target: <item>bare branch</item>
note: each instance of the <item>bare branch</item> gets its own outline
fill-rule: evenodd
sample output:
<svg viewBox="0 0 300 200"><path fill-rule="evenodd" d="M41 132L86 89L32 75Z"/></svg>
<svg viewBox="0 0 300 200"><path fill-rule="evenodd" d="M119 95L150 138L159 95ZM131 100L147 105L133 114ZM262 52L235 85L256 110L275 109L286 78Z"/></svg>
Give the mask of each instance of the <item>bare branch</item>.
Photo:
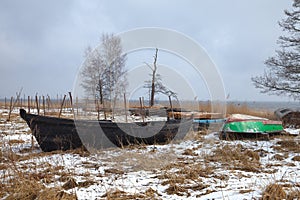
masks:
<svg viewBox="0 0 300 200"><path fill-rule="evenodd" d="M300 9L300 3L295 0L293 6L295 10L289 11L285 11L286 18L279 22L279 24L283 29L285 31L290 35L280 36L278 40L278 44L280 44L281 50L277 50L275 55L269 58L264 62L267 68L262 76L252 77L252 81L256 88L260 89L262 93L265 93L279 95L283 95L291 97L295 99L300 99Z"/></svg>

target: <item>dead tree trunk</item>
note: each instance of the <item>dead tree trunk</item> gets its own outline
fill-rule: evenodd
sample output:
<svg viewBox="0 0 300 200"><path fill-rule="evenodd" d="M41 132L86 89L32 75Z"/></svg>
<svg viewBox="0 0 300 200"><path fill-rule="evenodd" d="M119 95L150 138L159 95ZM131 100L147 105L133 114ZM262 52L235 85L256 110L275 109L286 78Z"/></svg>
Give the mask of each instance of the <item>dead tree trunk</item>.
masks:
<svg viewBox="0 0 300 200"><path fill-rule="evenodd" d="M156 52L154 56L153 68L151 68L152 70L152 78L151 87L151 91L150 106L153 106L154 105L155 89L156 71L157 73L157 58L158 50L156 47Z"/></svg>

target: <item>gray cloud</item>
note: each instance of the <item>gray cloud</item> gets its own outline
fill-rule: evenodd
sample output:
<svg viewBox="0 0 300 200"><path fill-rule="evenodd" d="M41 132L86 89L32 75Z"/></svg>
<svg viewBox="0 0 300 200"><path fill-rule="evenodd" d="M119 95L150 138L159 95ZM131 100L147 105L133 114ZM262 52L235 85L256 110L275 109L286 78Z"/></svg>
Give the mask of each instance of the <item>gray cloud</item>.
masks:
<svg viewBox="0 0 300 200"><path fill-rule="evenodd" d="M132 0L122 1L85 1L81 0L71 1L64 0L60 1L43 1L31 0L27 1L3 0L0 4L0 97L13 95L22 86L28 95L37 93L57 95L72 90L73 82L79 67L83 60L83 52L87 45L96 46L102 32L119 32L138 27L150 26L174 29L183 33L194 39L205 48L210 56L218 66L224 80L226 90L233 99L265 100L280 99L259 94L258 90L254 89L250 81L251 76L263 73L264 68L263 61L275 51L277 37L283 33L278 26L277 21L284 17L283 10L291 7L292 1L276 1L270 0L262 1L258 0L250 1L227 0L223 1L161 1L157 0L147 1Z"/></svg>

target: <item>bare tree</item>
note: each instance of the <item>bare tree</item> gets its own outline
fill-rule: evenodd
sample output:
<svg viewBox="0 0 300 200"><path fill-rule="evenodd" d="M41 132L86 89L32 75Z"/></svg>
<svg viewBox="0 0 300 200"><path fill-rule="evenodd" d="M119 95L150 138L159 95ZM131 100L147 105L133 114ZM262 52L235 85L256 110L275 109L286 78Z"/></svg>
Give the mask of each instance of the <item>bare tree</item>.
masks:
<svg viewBox="0 0 300 200"><path fill-rule="evenodd" d="M90 46L86 49L85 53L86 61L85 59L84 65L81 72L82 81L81 85L84 89L87 97L91 97L93 98L100 99L100 102L102 105L104 96L102 83L104 79L104 71L105 67L104 62L101 55L100 54L100 53L97 48L93 51Z"/></svg>
<svg viewBox="0 0 300 200"><path fill-rule="evenodd" d="M145 81L145 85L144 88L146 88L150 90L150 106L154 106L155 94L158 93L164 94L170 97L171 96L177 98L177 97L176 93L170 90L165 86L163 85L161 75L157 73L157 62L158 54L158 50L156 47L155 55L153 56L154 60L153 62L153 66L147 63L144 63L151 69L152 73L149 75L151 76L151 80L147 81Z"/></svg>
<svg viewBox="0 0 300 200"><path fill-rule="evenodd" d="M295 99L300 99L300 8L300 3L298 0L294 0L293 7L292 11L285 10L286 18L280 21L279 24L282 29L289 34L283 36L279 36L278 43L282 49L276 51L276 54L265 61L267 68L262 76L253 77L252 80L256 88L260 89L262 93L266 93L280 95L285 95L291 97Z"/></svg>
<svg viewBox="0 0 300 200"><path fill-rule="evenodd" d="M93 51L89 46L86 51L86 60L84 64L83 68L81 72L82 82L81 86L84 88L86 95L99 100L102 105L105 100L110 101L114 109L117 99L123 97L127 84L125 65L126 59L126 55L122 53L121 39L113 34L102 34L101 39L101 45Z"/></svg>

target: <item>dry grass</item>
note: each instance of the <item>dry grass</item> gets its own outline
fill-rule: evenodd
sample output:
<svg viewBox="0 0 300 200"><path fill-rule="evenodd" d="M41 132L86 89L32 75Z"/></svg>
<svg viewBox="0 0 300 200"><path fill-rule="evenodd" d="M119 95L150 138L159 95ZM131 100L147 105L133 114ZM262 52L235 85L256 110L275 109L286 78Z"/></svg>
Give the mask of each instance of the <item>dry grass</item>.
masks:
<svg viewBox="0 0 300 200"><path fill-rule="evenodd" d="M288 191L287 198L285 199L290 200L297 200L295 199L299 200L300 198L300 189L292 189L289 193Z"/></svg>
<svg viewBox="0 0 300 200"><path fill-rule="evenodd" d="M274 183L267 185L267 186L263 192L262 195L262 200L281 200L286 198L286 195L287 197L285 190L284 192L283 186L280 185L276 183Z"/></svg>
<svg viewBox="0 0 300 200"><path fill-rule="evenodd" d="M209 177L214 175L213 169L209 166L203 165L203 163L198 163L182 161L172 163L168 167L164 168L163 173L157 177L162 180L161 185L166 185L168 186L165 192L170 195L187 196L189 198L191 191L202 191L209 186L208 185L204 185L202 179L204 177ZM173 172L169 172L170 169ZM176 170L175 174L173 170Z"/></svg>
<svg viewBox="0 0 300 200"><path fill-rule="evenodd" d="M115 168L107 169L106 173L111 173L118 172L118 174L124 173L122 166L130 166L129 171L137 171L142 170L151 171L154 169L158 169L163 168L168 165L171 163L169 162L176 160L176 156L172 150L173 149L170 149L165 152L157 152L155 148L147 150L148 149L137 147L132 151L128 148L124 149L117 149L118 155L116 156L112 156L106 160L105 158L101 158L105 161L118 163L119 164L114 167ZM134 148L135 147L130 147L130 148Z"/></svg>
<svg viewBox="0 0 300 200"><path fill-rule="evenodd" d="M300 161L300 156L295 156L291 159L294 161Z"/></svg>
<svg viewBox="0 0 300 200"><path fill-rule="evenodd" d="M267 110L257 109L249 108L246 103L242 104L236 105L232 103L228 103L230 104L227 104L227 111L226 109L227 114L234 114L236 113L250 115L266 118L270 119L275 120L276 118L273 112Z"/></svg>
<svg viewBox="0 0 300 200"><path fill-rule="evenodd" d="M76 195L67 193L63 191L68 183L68 180L62 187L56 184L57 180L55 177L61 174L60 169L64 168L61 166L53 166L47 163L43 163L39 164L32 162L25 164L18 163L20 160L37 159L44 156L49 155L46 153L41 153L24 155L20 155L10 150L6 150L4 153L0 150L0 169L2 172L0 176L1 180L0 187L0 198L2 198L10 200L14 199L27 200L41 200L45 199L64 200L72 200L77 199ZM44 185L50 183L55 185L51 187L47 187ZM10 143L13 144L19 143L18 141ZM68 173L68 176L71 176L71 173Z"/></svg>
<svg viewBox="0 0 300 200"><path fill-rule="evenodd" d="M20 139L11 139L13 140L9 140L8 143L10 146L16 144L21 144L25 143L25 141Z"/></svg>
<svg viewBox="0 0 300 200"><path fill-rule="evenodd" d="M63 192L61 188L57 187L48 188L44 186L41 182L30 176L25 178L24 174L21 174L22 177L18 176L11 180L9 184L5 184L2 189L1 196L8 200L41 200L45 199L64 200L73 200L77 199L76 195Z"/></svg>
<svg viewBox="0 0 300 200"><path fill-rule="evenodd" d="M102 198L104 198L108 200L130 200L134 199L155 200L162 199L158 197L160 196L157 191L156 191L151 188L150 188L144 192L132 194L128 194L128 193L118 189L114 189L110 190L103 195Z"/></svg>
<svg viewBox="0 0 300 200"><path fill-rule="evenodd" d="M299 149L300 144L299 141L295 140L293 139L295 138L286 137L282 137L282 139L276 143L276 145L272 147L275 149L282 152L291 152L300 153L300 147Z"/></svg>
<svg viewBox="0 0 300 200"><path fill-rule="evenodd" d="M249 107L246 102L244 103L239 104L231 103L227 103L226 106L226 113L229 114L233 114L237 113L251 115L262 117L270 119L275 119L274 113L270 111L266 110L249 108ZM212 112L212 103L208 101L209 102L200 102L199 105L198 109L193 109L196 110L207 112ZM216 107L216 110L222 110L223 104L217 105L219 104L215 104L214 107Z"/></svg>
<svg viewBox="0 0 300 200"><path fill-rule="evenodd" d="M259 172L261 169L260 158L259 153L248 149L243 148L242 145L233 146L229 145L225 145L220 147L219 147L214 150L212 155L209 155L205 158L209 161L218 162L222 163L223 166L228 168L231 169L235 169L253 172Z"/></svg>

